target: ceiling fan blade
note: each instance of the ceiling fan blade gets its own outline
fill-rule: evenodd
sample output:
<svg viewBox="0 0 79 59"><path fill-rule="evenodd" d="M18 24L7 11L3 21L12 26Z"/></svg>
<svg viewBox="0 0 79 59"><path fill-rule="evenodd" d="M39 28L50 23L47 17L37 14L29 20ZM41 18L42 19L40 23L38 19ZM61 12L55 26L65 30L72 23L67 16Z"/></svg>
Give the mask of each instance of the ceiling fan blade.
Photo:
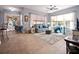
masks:
<svg viewBox="0 0 79 59"><path fill-rule="evenodd" d="M54 10L57 10L59 8L54 8Z"/></svg>
<svg viewBox="0 0 79 59"><path fill-rule="evenodd" d="M50 10L53 10L53 8L50 8Z"/></svg>
<svg viewBox="0 0 79 59"><path fill-rule="evenodd" d="M47 8L45 9L49 9L51 8Z"/></svg>
<svg viewBox="0 0 79 59"><path fill-rule="evenodd" d="M52 7L57 7L55 5Z"/></svg>

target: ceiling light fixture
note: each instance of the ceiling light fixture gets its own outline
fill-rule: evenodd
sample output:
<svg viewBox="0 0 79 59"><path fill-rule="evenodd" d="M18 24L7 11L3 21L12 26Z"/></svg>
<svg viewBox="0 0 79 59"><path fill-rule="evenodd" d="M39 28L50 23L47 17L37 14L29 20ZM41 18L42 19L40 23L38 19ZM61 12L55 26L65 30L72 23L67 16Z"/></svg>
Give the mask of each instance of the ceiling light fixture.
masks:
<svg viewBox="0 0 79 59"><path fill-rule="evenodd" d="M13 7L9 7L7 8L11 11L17 11L17 9Z"/></svg>
<svg viewBox="0 0 79 59"><path fill-rule="evenodd" d="M55 5L51 5L46 9L53 10L57 10L58 9Z"/></svg>
<svg viewBox="0 0 79 59"><path fill-rule="evenodd" d="M48 12L50 13L59 9L57 7L56 5L49 5L47 8Z"/></svg>

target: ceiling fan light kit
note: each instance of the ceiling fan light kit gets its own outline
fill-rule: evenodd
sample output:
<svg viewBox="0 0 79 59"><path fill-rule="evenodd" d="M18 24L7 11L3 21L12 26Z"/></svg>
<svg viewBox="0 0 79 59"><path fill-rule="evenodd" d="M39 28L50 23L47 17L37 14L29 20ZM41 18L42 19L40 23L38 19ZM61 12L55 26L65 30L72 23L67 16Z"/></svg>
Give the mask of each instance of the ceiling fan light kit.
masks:
<svg viewBox="0 0 79 59"><path fill-rule="evenodd" d="M51 10L57 10L58 9L55 5L51 5L46 9Z"/></svg>

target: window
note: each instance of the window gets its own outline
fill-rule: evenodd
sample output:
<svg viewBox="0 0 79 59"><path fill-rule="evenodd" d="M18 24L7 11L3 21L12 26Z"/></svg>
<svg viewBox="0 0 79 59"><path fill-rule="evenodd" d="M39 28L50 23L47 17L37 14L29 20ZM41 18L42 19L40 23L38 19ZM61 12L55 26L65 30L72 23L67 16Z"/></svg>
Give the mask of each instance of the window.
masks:
<svg viewBox="0 0 79 59"><path fill-rule="evenodd" d="M31 14L31 26L33 26L35 24L45 24L47 21L46 16L42 16L33 14Z"/></svg>
<svg viewBox="0 0 79 59"><path fill-rule="evenodd" d="M53 31L56 31L54 30L58 27L56 26L59 26L63 28L62 33L63 31L63 29L65 33L66 32L70 31L74 29L75 29L75 22L74 21L75 17L75 13L69 13L67 14L59 15L55 16L51 16L51 26ZM65 31L64 29L65 28ZM66 30L67 30L68 31L66 31Z"/></svg>

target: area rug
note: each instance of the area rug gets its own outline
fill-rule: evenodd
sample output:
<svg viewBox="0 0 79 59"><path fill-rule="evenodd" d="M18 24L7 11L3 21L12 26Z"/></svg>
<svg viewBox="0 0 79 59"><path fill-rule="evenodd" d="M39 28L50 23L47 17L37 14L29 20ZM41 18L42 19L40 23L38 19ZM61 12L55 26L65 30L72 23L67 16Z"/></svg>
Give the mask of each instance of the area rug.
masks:
<svg viewBox="0 0 79 59"><path fill-rule="evenodd" d="M54 33L50 34L40 33L35 33L34 35L40 38L50 44L53 44L59 41L59 40L63 40L65 36L64 35L59 33L60 34Z"/></svg>

